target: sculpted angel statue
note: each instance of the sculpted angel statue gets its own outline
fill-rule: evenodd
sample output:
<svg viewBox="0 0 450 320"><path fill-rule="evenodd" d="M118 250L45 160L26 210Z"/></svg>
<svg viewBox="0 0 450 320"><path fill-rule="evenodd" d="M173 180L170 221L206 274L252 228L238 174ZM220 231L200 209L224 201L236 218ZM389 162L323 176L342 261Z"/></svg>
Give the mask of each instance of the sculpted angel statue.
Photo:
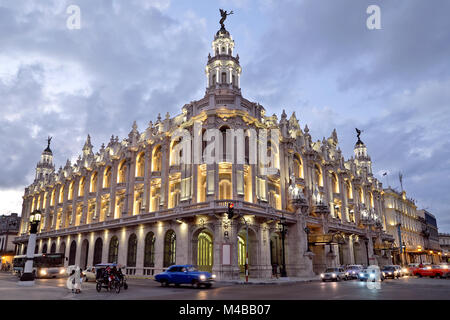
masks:
<svg viewBox="0 0 450 320"><path fill-rule="evenodd" d="M220 25L221 23L221 28L224 29L225 29L224 22L226 20L227 16L233 14L233 13L232 9L228 14L226 10L219 9L221 16Z"/></svg>
<svg viewBox="0 0 450 320"><path fill-rule="evenodd" d="M355 129L357 133L357 137L359 141L360 137L362 131L357 128L355 128Z"/></svg>

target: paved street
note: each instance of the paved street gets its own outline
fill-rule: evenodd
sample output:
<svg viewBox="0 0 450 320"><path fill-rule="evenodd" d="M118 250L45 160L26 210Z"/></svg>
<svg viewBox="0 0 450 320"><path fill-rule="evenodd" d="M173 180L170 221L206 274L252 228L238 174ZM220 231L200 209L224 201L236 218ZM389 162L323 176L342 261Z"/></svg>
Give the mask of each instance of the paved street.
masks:
<svg viewBox="0 0 450 320"><path fill-rule="evenodd" d="M226 299L233 300L281 300L324 299L328 300L369 299L427 299L431 300L444 299L450 300L450 279L413 278L409 277L396 280L387 280L381 283L381 289L368 289L366 283L355 280L349 281L323 283L319 281L299 283L291 283L260 285L242 285L227 283L217 283L212 289L199 289L188 286L166 288L151 280L137 279L128 280L129 290L122 290L119 294L107 292L103 289L99 294L95 291L95 283L83 283L83 292L79 294L72 294L65 286L65 279L38 279L35 286L31 288L17 286L17 278L9 274L1 273L0 278L0 299L29 299L44 300L48 299L79 300L145 299L154 300L184 299L195 300L211 299L216 300Z"/></svg>

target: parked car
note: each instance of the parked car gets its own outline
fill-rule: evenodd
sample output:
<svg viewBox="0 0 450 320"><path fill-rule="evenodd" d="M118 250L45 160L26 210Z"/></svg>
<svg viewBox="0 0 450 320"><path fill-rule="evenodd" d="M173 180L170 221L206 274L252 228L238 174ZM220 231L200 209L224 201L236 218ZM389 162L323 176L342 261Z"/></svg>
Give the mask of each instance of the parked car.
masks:
<svg viewBox="0 0 450 320"><path fill-rule="evenodd" d="M371 282L380 281L384 281L384 276L379 267L380 266L374 265L368 265L370 266L365 269L364 269L359 273L358 277L360 281L373 281Z"/></svg>
<svg viewBox="0 0 450 320"><path fill-rule="evenodd" d="M321 274L321 277L323 282L328 281L336 281L347 280L348 278L344 269L339 267L334 267L336 268L327 268L324 273Z"/></svg>
<svg viewBox="0 0 450 320"><path fill-rule="evenodd" d="M400 276L400 275L397 268L394 266L386 265L388 266L384 266L382 269L383 276L386 278L398 279Z"/></svg>
<svg viewBox="0 0 450 320"><path fill-rule="evenodd" d="M420 277L427 276L431 277L444 278L449 276L449 270L447 265L447 268L446 268L440 265L431 265L417 269L414 274L414 275Z"/></svg>
<svg viewBox="0 0 450 320"><path fill-rule="evenodd" d="M346 273L348 273L348 278L351 279L356 279L358 278L358 274L363 270L363 266L361 265L350 265L345 269Z"/></svg>
<svg viewBox="0 0 450 320"><path fill-rule="evenodd" d="M179 286L181 284L187 284L196 285L198 289L202 286L210 288L214 282L216 277L215 275L208 272L203 271L199 271L192 265L172 265L165 271L154 276L154 280L161 283L162 286L167 286L173 283L175 286Z"/></svg>

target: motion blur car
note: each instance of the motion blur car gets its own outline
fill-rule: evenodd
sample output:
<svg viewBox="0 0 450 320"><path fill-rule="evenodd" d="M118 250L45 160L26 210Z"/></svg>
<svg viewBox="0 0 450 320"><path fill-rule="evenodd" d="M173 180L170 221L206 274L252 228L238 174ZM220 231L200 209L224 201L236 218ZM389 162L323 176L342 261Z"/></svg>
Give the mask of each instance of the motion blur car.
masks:
<svg viewBox="0 0 450 320"><path fill-rule="evenodd" d="M336 268L327 268L324 273L321 274L321 278L323 282L328 281L336 281L347 280L347 276L345 270L342 268L338 268L334 267Z"/></svg>
<svg viewBox="0 0 450 320"><path fill-rule="evenodd" d="M156 275L154 280L161 283L162 286L168 286L173 283L175 286L179 286L181 284L191 284L192 286L196 285L198 289L202 286L210 288L214 282L216 277L215 275L205 271L199 271L192 265L172 265L165 271Z"/></svg>
<svg viewBox="0 0 450 320"><path fill-rule="evenodd" d="M391 266L387 265L382 268L382 270L381 270L385 278L399 279L400 275L397 268L395 266Z"/></svg>
<svg viewBox="0 0 450 320"><path fill-rule="evenodd" d="M406 269L406 274L409 275L413 275L415 270L417 270L418 269L420 264L418 263L412 263L408 264L408 265Z"/></svg>
<svg viewBox="0 0 450 320"><path fill-rule="evenodd" d="M402 277L406 275L407 273L407 269L402 267L399 265L395 265L393 266L397 269L399 277Z"/></svg>
<svg viewBox="0 0 450 320"><path fill-rule="evenodd" d="M350 265L345 269L346 273L348 273L348 278L351 279L356 279L358 278L358 274L363 270L363 266L361 265Z"/></svg>
<svg viewBox="0 0 450 320"><path fill-rule="evenodd" d="M445 278L449 276L449 269L447 265L430 265L432 266L427 266L420 268L415 271L414 275L420 277L426 276L440 278Z"/></svg>
<svg viewBox="0 0 450 320"><path fill-rule="evenodd" d="M377 265L371 265L365 269L362 270L358 275L358 279L361 281L373 281L371 282L380 281L384 281L384 276L380 269Z"/></svg>

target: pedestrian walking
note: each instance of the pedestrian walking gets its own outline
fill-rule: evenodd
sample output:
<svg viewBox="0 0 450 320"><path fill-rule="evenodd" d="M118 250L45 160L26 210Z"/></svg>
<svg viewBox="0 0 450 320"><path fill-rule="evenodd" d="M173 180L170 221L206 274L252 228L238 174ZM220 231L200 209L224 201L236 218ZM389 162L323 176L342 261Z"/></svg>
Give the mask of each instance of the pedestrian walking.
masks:
<svg viewBox="0 0 450 320"><path fill-rule="evenodd" d="M72 270L72 271L66 282L66 284L67 288L71 290L72 293L76 292L75 291L75 270Z"/></svg>

